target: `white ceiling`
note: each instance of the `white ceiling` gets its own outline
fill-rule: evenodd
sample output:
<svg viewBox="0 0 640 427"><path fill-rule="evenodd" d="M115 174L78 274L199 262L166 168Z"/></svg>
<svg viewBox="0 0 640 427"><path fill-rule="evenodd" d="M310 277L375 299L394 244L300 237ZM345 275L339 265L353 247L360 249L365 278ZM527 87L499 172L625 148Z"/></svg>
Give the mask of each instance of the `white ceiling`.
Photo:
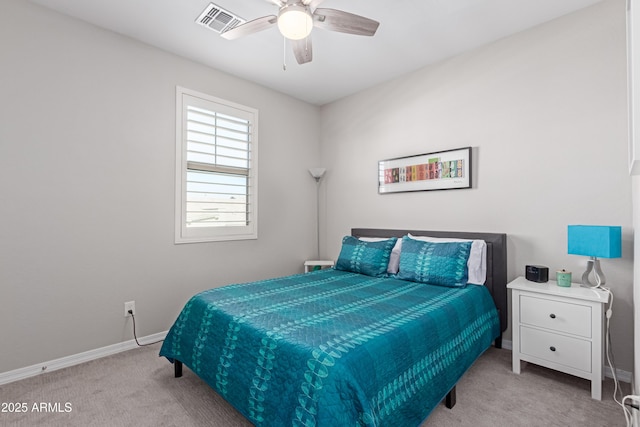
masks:
<svg viewBox="0 0 640 427"><path fill-rule="evenodd" d="M320 7L344 10L376 20L381 23L375 37L356 36L317 29L313 29L313 62L302 65L297 64L290 48L286 49L287 70L283 70L284 52L283 39L276 27L233 41L226 40L194 22L211 0L30 0L35 3L158 47L164 50L277 90L313 104L321 105L405 74L420 68L596 3L600 0L325 0ZM214 3L247 20L277 13L277 7L268 0L213 0Z"/></svg>

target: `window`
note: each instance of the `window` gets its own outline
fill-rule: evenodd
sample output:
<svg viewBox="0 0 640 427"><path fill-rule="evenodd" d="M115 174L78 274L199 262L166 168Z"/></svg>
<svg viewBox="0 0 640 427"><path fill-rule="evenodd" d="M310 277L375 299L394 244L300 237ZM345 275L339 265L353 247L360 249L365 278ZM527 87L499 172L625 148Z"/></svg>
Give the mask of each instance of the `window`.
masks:
<svg viewBox="0 0 640 427"><path fill-rule="evenodd" d="M235 104L178 86L176 97L176 243L250 239L257 239L257 132L258 110Z"/></svg>

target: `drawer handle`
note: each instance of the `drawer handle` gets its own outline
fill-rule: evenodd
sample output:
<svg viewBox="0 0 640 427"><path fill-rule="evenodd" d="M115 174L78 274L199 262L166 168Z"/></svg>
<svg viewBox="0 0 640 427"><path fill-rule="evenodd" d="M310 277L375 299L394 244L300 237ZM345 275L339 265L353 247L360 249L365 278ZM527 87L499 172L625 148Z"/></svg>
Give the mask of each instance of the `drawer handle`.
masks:
<svg viewBox="0 0 640 427"><path fill-rule="evenodd" d="M552 347L551 345L550 350L554 352L556 351L556 348L553 346Z"/></svg>
<svg viewBox="0 0 640 427"><path fill-rule="evenodd" d="M555 319L556 317L556 315L552 313L551 315L550 313L550 318Z"/></svg>

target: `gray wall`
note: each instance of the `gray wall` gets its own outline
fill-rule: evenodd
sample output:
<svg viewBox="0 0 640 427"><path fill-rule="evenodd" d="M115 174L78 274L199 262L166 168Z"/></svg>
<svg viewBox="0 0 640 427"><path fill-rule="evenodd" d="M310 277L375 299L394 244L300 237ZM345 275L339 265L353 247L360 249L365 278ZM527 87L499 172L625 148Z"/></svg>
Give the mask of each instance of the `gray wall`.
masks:
<svg viewBox="0 0 640 427"><path fill-rule="evenodd" d="M20 0L0 1L0 209L0 373L131 339L131 324L123 318L123 301L136 300L140 336L167 330L186 299L199 290L234 282L270 277L301 271L302 260L315 256L315 185L306 168L320 166L329 168L321 188L324 257L336 258L341 237L355 226L494 231L509 234L509 278L521 275L527 263L546 264L553 270L567 268L579 276L586 260L566 254L566 224L622 224L624 236L623 259L602 261L616 296L612 324L615 355L620 369L632 371L632 227L631 184L627 171L624 0L611 0L326 106L318 108ZM260 240L174 246L174 102L176 84L260 109ZM470 145L474 147L475 184L472 190L377 195L377 160Z"/></svg>
<svg viewBox="0 0 640 427"><path fill-rule="evenodd" d="M322 107L322 163L328 170L323 186L323 255L335 258L339 253L341 237L353 226L503 232L508 234L509 254L508 279L523 275L526 263L549 265L552 274L563 267L573 272L576 282L587 264L585 258L567 254L567 224L602 224L623 226L623 258L601 261L615 295L612 335L616 361L620 370L633 371L632 297L633 270L631 181L627 165L627 125L625 22L625 0L610 0L328 105ZM466 146L474 146L475 188L465 190L377 195L377 164L378 160Z"/></svg>
<svg viewBox="0 0 640 427"><path fill-rule="evenodd" d="M143 336L167 330L188 298L197 291L225 284L301 272L304 260L315 256L315 183L306 169L317 166L319 152L319 108L20 0L1 0L0 11L0 225L0 373L132 339L131 324L123 315L125 301L136 300L138 335ZM176 84L259 109L260 114L259 141L259 239L251 241L174 245L175 95Z"/></svg>

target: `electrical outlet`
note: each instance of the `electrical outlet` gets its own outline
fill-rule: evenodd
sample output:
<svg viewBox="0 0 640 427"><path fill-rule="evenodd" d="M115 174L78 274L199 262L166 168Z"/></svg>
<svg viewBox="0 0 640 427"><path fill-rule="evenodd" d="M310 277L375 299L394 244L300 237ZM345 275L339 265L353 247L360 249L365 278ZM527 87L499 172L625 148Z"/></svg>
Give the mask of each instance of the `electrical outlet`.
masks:
<svg viewBox="0 0 640 427"><path fill-rule="evenodd" d="M135 316L135 301L124 302L124 316L126 317L130 317L129 311L130 309Z"/></svg>

